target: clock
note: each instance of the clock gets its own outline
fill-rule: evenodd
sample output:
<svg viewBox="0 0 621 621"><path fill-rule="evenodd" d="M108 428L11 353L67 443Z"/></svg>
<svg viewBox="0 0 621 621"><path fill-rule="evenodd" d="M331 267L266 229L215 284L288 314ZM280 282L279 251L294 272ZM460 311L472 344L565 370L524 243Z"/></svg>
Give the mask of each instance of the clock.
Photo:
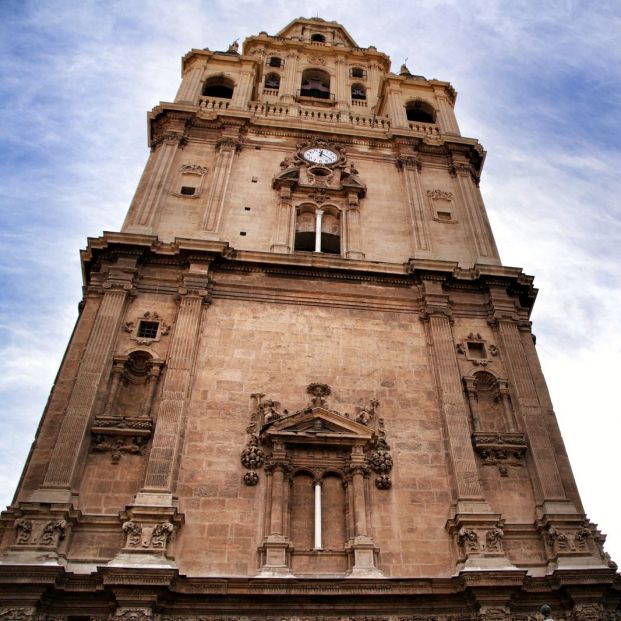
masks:
<svg viewBox="0 0 621 621"><path fill-rule="evenodd" d="M308 148L302 153L302 157L306 160L314 164L327 165L335 164L339 158L339 154L330 149L321 147Z"/></svg>

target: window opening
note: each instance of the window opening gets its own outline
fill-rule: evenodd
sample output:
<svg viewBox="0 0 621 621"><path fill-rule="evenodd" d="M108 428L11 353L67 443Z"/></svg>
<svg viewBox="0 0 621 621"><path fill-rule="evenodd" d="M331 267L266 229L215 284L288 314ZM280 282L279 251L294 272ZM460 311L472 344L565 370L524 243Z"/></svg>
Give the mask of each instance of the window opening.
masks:
<svg viewBox="0 0 621 621"><path fill-rule="evenodd" d="M330 86L330 76L327 72L317 69L308 69L303 72L300 93L301 96L323 99L331 99Z"/></svg>
<svg viewBox="0 0 621 621"><path fill-rule="evenodd" d="M467 341L468 354L470 358L481 359L486 359L487 357L485 346L483 342Z"/></svg>
<svg viewBox="0 0 621 621"><path fill-rule="evenodd" d="M196 191L196 187L186 186L182 186L180 192L180 194L189 196L194 195Z"/></svg>
<svg viewBox="0 0 621 621"><path fill-rule="evenodd" d="M311 37L311 41L318 42L325 42L325 36L324 36L320 34L313 34Z"/></svg>
<svg viewBox="0 0 621 621"><path fill-rule="evenodd" d="M355 100L366 100L366 90L362 84L354 83L351 87L351 98Z"/></svg>
<svg viewBox="0 0 621 621"><path fill-rule="evenodd" d="M234 84L231 80L221 76L217 76L208 79L205 83L203 91L203 96L208 96L231 99L233 95L234 88Z"/></svg>
<svg viewBox="0 0 621 621"><path fill-rule="evenodd" d="M410 102L406 105L406 113L408 121L431 123L435 123L435 111L432 106L427 103L417 99L416 101Z"/></svg>
<svg viewBox="0 0 621 621"><path fill-rule="evenodd" d="M360 67L352 67L350 71L350 76L356 78L365 78L366 76L366 70Z"/></svg>
<svg viewBox="0 0 621 621"><path fill-rule="evenodd" d="M265 88L274 90L278 90L280 85L280 76L275 73L271 73L266 76L265 81Z"/></svg>
<svg viewBox="0 0 621 621"><path fill-rule="evenodd" d="M315 250L315 217L313 213L307 211L299 213L296 222L296 227L294 249L297 251L307 251L311 252Z"/></svg>
<svg viewBox="0 0 621 621"><path fill-rule="evenodd" d="M275 56L273 56L268 59L267 64L268 66L276 68L282 68L284 64L283 60L279 57Z"/></svg>
<svg viewBox="0 0 621 621"><path fill-rule="evenodd" d="M159 326L159 322L147 321L140 321L138 332L138 338L156 338Z"/></svg>

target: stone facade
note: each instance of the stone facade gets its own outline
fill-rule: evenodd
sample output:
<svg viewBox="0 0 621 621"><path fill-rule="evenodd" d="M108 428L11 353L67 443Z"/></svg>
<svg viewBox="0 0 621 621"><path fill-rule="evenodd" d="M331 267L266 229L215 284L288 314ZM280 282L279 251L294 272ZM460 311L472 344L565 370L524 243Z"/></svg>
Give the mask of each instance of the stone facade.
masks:
<svg viewBox="0 0 621 621"><path fill-rule="evenodd" d="M150 157L121 231L90 240L82 255L86 287L81 313L12 506L3 513L0 566L0 619L232 620L275 619L428 621L536 619L544 602L560 620L618 620L621 581L603 547L605 538L584 514L539 365L529 318L536 294L531 276L501 264L478 187L485 154L477 140L461 137L453 110L456 94L450 84L411 74L406 66L391 74L388 58L373 47L360 49L341 25L317 19L297 19L273 37L263 32L224 52L193 50L183 58L183 78L175 103L161 103L149 116Z"/></svg>

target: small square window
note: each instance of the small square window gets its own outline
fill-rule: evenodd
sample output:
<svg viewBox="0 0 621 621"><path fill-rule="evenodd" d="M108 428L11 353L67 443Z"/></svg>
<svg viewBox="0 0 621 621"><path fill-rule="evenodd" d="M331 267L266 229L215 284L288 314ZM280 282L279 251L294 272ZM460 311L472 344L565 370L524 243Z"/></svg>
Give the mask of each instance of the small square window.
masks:
<svg viewBox="0 0 621 621"><path fill-rule="evenodd" d="M159 322L147 321L141 321L138 328L138 338L156 338L157 336L159 326Z"/></svg>
<svg viewBox="0 0 621 621"><path fill-rule="evenodd" d="M476 359L487 359L486 349L484 343L478 342L468 341L467 344L469 358Z"/></svg>
<svg viewBox="0 0 621 621"><path fill-rule="evenodd" d="M246 232L245 231L241 231L240 234L240 236L246 236Z"/></svg>
<svg viewBox="0 0 621 621"><path fill-rule="evenodd" d="M437 211L437 219L443 221L450 221L452 220L452 216L450 212L444 211Z"/></svg>
<svg viewBox="0 0 621 621"><path fill-rule="evenodd" d="M252 209L249 207L244 207L245 212L246 211L250 211Z"/></svg>
<svg viewBox="0 0 621 621"><path fill-rule="evenodd" d="M189 196L194 195L196 191L196 187L186 186L182 186L180 192L180 194Z"/></svg>

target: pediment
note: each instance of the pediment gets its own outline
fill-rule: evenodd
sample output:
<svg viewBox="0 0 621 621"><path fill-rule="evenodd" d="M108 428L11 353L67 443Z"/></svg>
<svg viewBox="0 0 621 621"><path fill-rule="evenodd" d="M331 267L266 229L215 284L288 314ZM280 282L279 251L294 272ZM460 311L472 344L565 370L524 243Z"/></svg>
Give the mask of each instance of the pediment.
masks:
<svg viewBox="0 0 621 621"><path fill-rule="evenodd" d="M373 440L375 434L370 428L343 415L322 407L316 407L304 410L279 419L264 428L264 434L273 438L279 437L286 441L309 442L325 442L329 440L336 441L340 443L359 444L365 444Z"/></svg>
<svg viewBox="0 0 621 621"><path fill-rule="evenodd" d="M327 21L320 18L298 18L293 20L286 26L277 33L277 37L290 38L300 38L304 28L310 28L314 31L321 33L325 33L328 38L331 34L334 38L334 42L347 45L351 47L358 47L356 42L342 25L333 21Z"/></svg>

